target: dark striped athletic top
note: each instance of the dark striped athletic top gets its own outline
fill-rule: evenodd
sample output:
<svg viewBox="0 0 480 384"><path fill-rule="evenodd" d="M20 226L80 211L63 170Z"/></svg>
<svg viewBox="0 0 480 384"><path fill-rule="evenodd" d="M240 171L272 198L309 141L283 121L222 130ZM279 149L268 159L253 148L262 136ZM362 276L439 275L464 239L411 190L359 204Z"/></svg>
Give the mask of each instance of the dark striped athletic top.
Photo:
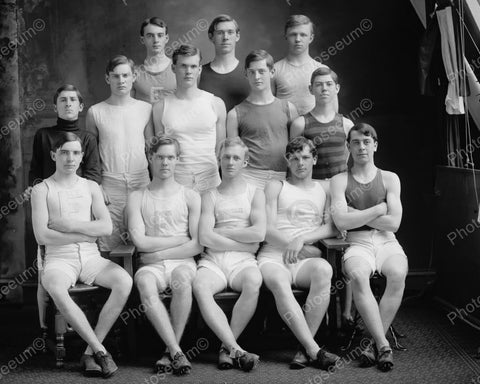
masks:
<svg viewBox="0 0 480 384"><path fill-rule="evenodd" d="M348 151L346 147L346 137L343 124L343 116L337 113L332 121L325 123L319 122L310 112L304 115L305 123L304 136L313 141L316 147L318 155L317 165L314 165L312 178L317 179L323 179L330 178L337 174L347 170L347 165Z"/></svg>

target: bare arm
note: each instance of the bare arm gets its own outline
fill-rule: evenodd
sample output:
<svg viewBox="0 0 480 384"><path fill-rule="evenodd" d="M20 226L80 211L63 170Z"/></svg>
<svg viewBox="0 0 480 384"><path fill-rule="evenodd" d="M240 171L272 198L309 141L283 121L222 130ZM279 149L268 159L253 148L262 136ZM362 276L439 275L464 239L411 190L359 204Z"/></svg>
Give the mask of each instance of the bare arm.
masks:
<svg viewBox="0 0 480 384"><path fill-rule="evenodd" d="M299 115L297 109L293 103L289 102L288 101L288 105L290 116L289 126Z"/></svg>
<svg viewBox="0 0 480 384"><path fill-rule="evenodd" d="M266 200L266 222L267 220L266 238L265 238L268 243L280 248L286 248L289 243L291 239L286 237L284 233L283 233L277 229L277 219L278 197L282 188L282 183L279 181L272 181L267 185L265 190Z"/></svg>
<svg viewBox="0 0 480 384"><path fill-rule="evenodd" d="M345 194L347 183L347 173L342 173L332 177L331 182L332 208L333 220L340 231L358 228L369 223L369 222L386 213L387 206L384 202L364 210L349 210L346 199Z"/></svg>
<svg viewBox="0 0 480 384"><path fill-rule="evenodd" d="M293 121L290 128L290 139L303 135L305 127L305 119L303 116L299 116L294 120Z"/></svg>
<svg viewBox="0 0 480 384"><path fill-rule="evenodd" d="M375 229L396 232L399 228L402 216L402 206L400 198L400 189L401 191L400 181L397 175L391 172L381 171L387 192L387 213L367 223L367 225Z"/></svg>
<svg viewBox="0 0 480 384"><path fill-rule="evenodd" d="M165 103L164 99L160 99L157 103L153 105L153 110L152 112L153 118L154 134L157 135L165 133L165 129L162 122L163 115L164 111L164 107Z"/></svg>
<svg viewBox="0 0 480 384"><path fill-rule="evenodd" d="M86 120L86 131L91 132L97 140L97 144L99 139L99 134L93 114L92 107L87 111Z"/></svg>
<svg viewBox="0 0 480 384"><path fill-rule="evenodd" d="M237 109L233 108L228 112L227 119L227 124L226 122L227 128L227 137L235 137L239 136L238 127L238 120L236 110Z"/></svg>
<svg viewBox="0 0 480 384"><path fill-rule="evenodd" d="M224 141L226 137L226 110L225 103L218 97L214 97L214 107L217 115L216 130L216 149L215 153L218 153L220 143Z"/></svg>
<svg viewBox="0 0 480 384"><path fill-rule="evenodd" d="M39 184L33 188L31 197L32 211L32 224L36 240L39 245L65 245L82 242L95 242L96 238L78 233L65 233L57 231L48 227L49 215L47 203L47 187L43 184Z"/></svg>
<svg viewBox="0 0 480 384"><path fill-rule="evenodd" d="M154 130L152 117L152 113L151 111L149 119L145 127L144 131L144 135L146 143L150 146L152 138L155 135Z"/></svg>
<svg viewBox="0 0 480 384"><path fill-rule="evenodd" d="M214 207L214 203L209 193L204 193L202 196L202 203L200 220L199 233L200 244L213 250L218 251L238 251L255 252L258 247L258 244L247 244L233 240L219 234L214 231L215 222Z"/></svg>
<svg viewBox="0 0 480 384"><path fill-rule="evenodd" d="M187 242L191 239L187 237L155 237L146 235L144 220L141 213L142 190L132 192L128 197L127 212L129 234L134 244L140 252L154 252L178 246Z"/></svg>
<svg viewBox="0 0 480 384"><path fill-rule="evenodd" d="M257 243L261 242L265 239L266 227L265 202L265 196L262 190L257 189L253 198L250 215L250 226L246 228L220 228L214 229L215 233L219 234L233 240L244 243Z"/></svg>
<svg viewBox="0 0 480 384"><path fill-rule="evenodd" d="M98 185L94 181L88 180L89 187L92 198L92 212L95 220L90 221L81 221L70 218L64 218L50 219L48 223L49 228L59 232L68 233L78 233L92 237L107 236L111 234L113 229L110 214L104 202L103 194Z"/></svg>

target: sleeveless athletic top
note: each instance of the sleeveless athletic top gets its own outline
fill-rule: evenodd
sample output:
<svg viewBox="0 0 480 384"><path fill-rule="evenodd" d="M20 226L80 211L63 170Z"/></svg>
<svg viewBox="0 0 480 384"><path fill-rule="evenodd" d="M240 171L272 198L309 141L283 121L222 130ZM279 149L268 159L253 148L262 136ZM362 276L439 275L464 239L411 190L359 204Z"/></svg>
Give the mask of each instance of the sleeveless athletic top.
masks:
<svg viewBox="0 0 480 384"><path fill-rule="evenodd" d="M362 210L366 209L386 201L386 190L383 181L381 170L377 168L377 172L374 178L371 182L364 184L360 183L355 179L350 171L348 171L348 179L345 193L347 204L355 209ZM372 230L372 228L366 225L363 226L350 231Z"/></svg>
<svg viewBox="0 0 480 384"><path fill-rule="evenodd" d="M163 237L172 236L189 236L188 215L188 207L186 202L185 187L181 186L179 192L166 198L156 197L152 194L148 188L145 188L142 195L141 212L145 225L145 233L149 236L159 236ZM157 252L144 252L145 255L153 255Z"/></svg>
<svg viewBox="0 0 480 384"><path fill-rule="evenodd" d="M170 62L164 70L159 72L152 72L147 70L143 64L136 67L137 73L137 78L133 85L135 92L135 98L141 100L148 102L152 104L172 94L176 89L176 78L174 73L171 68L171 59Z"/></svg>
<svg viewBox="0 0 480 384"><path fill-rule="evenodd" d="M88 180L78 176L76 184L70 188L66 188L61 186L54 180L53 175L43 181L47 188L47 204L49 219L61 218L89 222L92 218L91 210L92 202L91 192L88 184ZM46 257L53 253L56 255L62 254L62 257L73 258L77 258L79 251L98 251L96 243L84 242L65 245L46 245Z"/></svg>
<svg viewBox="0 0 480 384"><path fill-rule="evenodd" d="M211 168L212 166L217 167L217 162L215 154L216 138L216 127L217 115L214 108L214 95L205 91L201 91L201 96L191 100L182 100L173 95L166 97L164 103L164 110L162 118L162 122L165 129L165 134L175 137L179 141L181 149L180 161L177 165L177 169L196 172Z"/></svg>
<svg viewBox="0 0 480 384"><path fill-rule="evenodd" d="M320 183L315 182L313 187L308 189L300 188L293 185L284 180L278 199L277 216L277 221L276 228L286 235L284 237L295 237L311 231L323 224L323 217L324 207L326 200L326 195L324 190Z"/></svg>
<svg viewBox="0 0 480 384"><path fill-rule="evenodd" d="M284 58L274 64L275 72L276 97L282 99L286 99L294 104L300 116L312 110L315 105L315 98L310 92L308 88L310 81L312 72L319 67L326 67L325 65L311 58L305 63L301 65L293 65Z"/></svg>
<svg viewBox="0 0 480 384"><path fill-rule="evenodd" d="M235 107L237 115L239 135L249 149L249 166L256 169L283 172L287 170L287 165L284 155L286 146L288 142L288 135L291 118L287 101L276 98L272 103L265 105L257 105L245 100L240 104Z"/></svg>
<svg viewBox="0 0 480 384"><path fill-rule="evenodd" d="M119 173L132 173L146 170L148 165L145 153L145 145L144 130L151 117L152 111L152 106L144 101L133 99L133 102L127 105L118 106L109 104L104 101L94 105L89 109L92 111L95 123L99 133L98 142L102 172Z"/></svg>
<svg viewBox="0 0 480 384"><path fill-rule="evenodd" d="M347 170L347 165L348 151L346 147L346 136L343 124L343 116L337 113L332 121L325 123L319 121L309 112L304 115L305 121L305 125L304 136L313 141L316 147L318 155L317 163L313 168L313 173L312 177L315 179L323 179L330 178L337 174Z"/></svg>
<svg viewBox="0 0 480 384"><path fill-rule="evenodd" d="M208 63L202 66L202 71L199 84L199 88L221 98L225 103L227 112L230 110L236 105L242 102L249 95L249 86L243 70L242 66L239 62L234 70L228 73L223 74L215 72Z"/></svg>

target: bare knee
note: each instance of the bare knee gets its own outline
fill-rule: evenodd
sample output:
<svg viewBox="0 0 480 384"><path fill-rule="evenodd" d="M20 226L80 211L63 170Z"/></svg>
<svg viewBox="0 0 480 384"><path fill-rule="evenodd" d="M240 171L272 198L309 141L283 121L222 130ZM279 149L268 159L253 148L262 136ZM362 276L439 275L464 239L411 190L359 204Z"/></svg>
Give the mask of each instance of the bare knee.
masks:
<svg viewBox="0 0 480 384"><path fill-rule="evenodd" d="M142 300L154 295L158 295L158 293L154 276L148 273L142 273L135 275L135 284L141 296Z"/></svg>
<svg viewBox="0 0 480 384"><path fill-rule="evenodd" d="M313 264L308 266L311 271L311 282L318 282L322 284L330 284L333 274L333 270L330 264L326 262L323 262L323 260L319 260L319 262L315 263L310 263Z"/></svg>
<svg viewBox="0 0 480 384"><path fill-rule="evenodd" d="M178 293L190 293L192 290L192 283L194 279L194 275L192 271L189 270L179 269L178 268L172 272L171 279L170 287L171 287L173 293L177 292Z"/></svg>
<svg viewBox="0 0 480 384"><path fill-rule="evenodd" d="M262 277L260 271L256 272L258 273L250 273L245 275L243 279L242 286L242 291L245 291L251 293L258 293L263 282Z"/></svg>

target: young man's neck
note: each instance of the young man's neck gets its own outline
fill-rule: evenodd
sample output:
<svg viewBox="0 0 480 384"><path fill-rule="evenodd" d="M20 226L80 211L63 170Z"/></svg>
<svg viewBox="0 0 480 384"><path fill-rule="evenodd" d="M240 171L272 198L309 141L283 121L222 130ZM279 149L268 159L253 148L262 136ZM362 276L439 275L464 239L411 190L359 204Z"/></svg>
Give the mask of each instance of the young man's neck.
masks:
<svg viewBox="0 0 480 384"><path fill-rule="evenodd" d="M237 66L239 62L235 55L235 51L224 54L220 53L216 53L216 54L213 60L210 64L210 66L215 72L223 74L232 72Z"/></svg>
<svg viewBox="0 0 480 384"><path fill-rule="evenodd" d="M120 106L123 105L127 105L131 103L133 99L130 95L130 94L121 95L111 94L109 98L106 101L108 104Z"/></svg>
<svg viewBox="0 0 480 384"><path fill-rule="evenodd" d="M287 54L286 59L289 63L300 65L298 64L303 64L309 61L311 58L309 54L309 50L307 48L305 51L299 54L297 54L290 52Z"/></svg>
<svg viewBox="0 0 480 384"><path fill-rule="evenodd" d="M298 178L292 173L288 179L289 183L300 188L308 188L313 186L314 182L311 175L304 178Z"/></svg>
<svg viewBox="0 0 480 384"><path fill-rule="evenodd" d="M266 89L259 91L255 90L251 90L249 95L247 98L248 101L254 104L270 104L275 98L271 90L272 89Z"/></svg>
<svg viewBox="0 0 480 384"><path fill-rule="evenodd" d="M162 191L168 191L176 188L178 185L173 176L165 179L161 179L155 176L154 176L149 186L149 188L152 192L153 190Z"/></svg>
<svg viewBox="0 0 480 384"><path fill-rule="evenodd" d="M152 69L158 70L159 69L163 69L170 64L170 59L166 56L164 51L162 51L158 53L147 53L147 56L144 62L145 67Z"/></svg>
<svg viewBox="0 0 480 384"><path fill-rule="evenodd" d="M311 114L313 115L322 122L327 122L332 121L336 114L335 106L333 102L330 102L325 104L320 104L316 103L314 108L312 109Z"/></svg>
<svg viewBox="0 0 480 384"><path fill-rule="evenodd" d="M78 179L79 176L75 173L62 173L57 170L52 176L56 183L57 183L64 186L70 186L76 183Z"/></svg>
<svg viewBox="0 0 480 384"><path fill-rule="evenodd" d="M223 176L222 181L218 188L220 190L228 192L237 192L237 193L241 192L243 187L245 186L246 182L241 174L239 174L233 177L227 177Z"/></svg>
<svg viewBox="0 0 480 384"><path fill-rule="evenodd" d="M360 164L356 163L352 166L351 171L353 175L358 175L367 176L373 174L377 169L373 161L371 161L366 163Z"/></svg>
<svg viewBox="0 0 480 384"><path fill-rule="evenodd" d="M192 99L198 97L199 93L200 93L198 88L196 85L188 87L182 87L177 85L177 88L175 92L175 96L178 98L183 99Z"/></svg>

